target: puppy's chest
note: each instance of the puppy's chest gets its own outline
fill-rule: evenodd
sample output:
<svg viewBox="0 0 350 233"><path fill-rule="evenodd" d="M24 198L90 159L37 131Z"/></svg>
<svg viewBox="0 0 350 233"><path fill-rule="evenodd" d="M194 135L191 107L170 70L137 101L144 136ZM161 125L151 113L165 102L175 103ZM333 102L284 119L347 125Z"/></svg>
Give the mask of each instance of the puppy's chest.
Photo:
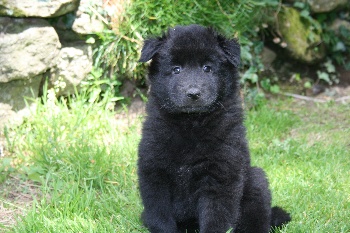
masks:
<svg viewBox="0 0 350 233"><path fill-rule="evenodd" d="M218 171L213 171L210 167L211 162L205 160L203 161L198 161L193 163L187 164L183 164L175 167L173 171L170 171L173 183L173 187L176 192L194 192L206 185L212 185L206 181L215 179L216 175L214 174Z"/></svg>
<svg viewBox="0 0 350 233"><path fill-rule="evenodd" d="M183 187L187 186L190 182L193 177L193 170L192 166L187 165L183 165L176 168L173 174L173 178L176 185L179 185Z"/></svg>

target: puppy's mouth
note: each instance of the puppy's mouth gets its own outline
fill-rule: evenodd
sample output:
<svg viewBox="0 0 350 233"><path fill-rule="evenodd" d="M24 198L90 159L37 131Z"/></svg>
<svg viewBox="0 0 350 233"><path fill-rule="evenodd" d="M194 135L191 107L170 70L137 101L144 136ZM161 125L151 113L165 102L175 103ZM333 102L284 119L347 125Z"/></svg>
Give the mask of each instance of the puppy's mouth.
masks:
<svg viewBox="0 0 350 233"><path fill-rule="evenodd" d="M179 108L180 112L185 113L192 114L199 113L203 113L208 112L208 108L206 107L194 107L189 106L185 107L181 107Z"/></svg>
<svg viewBox="0 0 350 233"><path fill-rule="evenodd" d="M201 95L200 97L195 99L191 98L189 98L186 96L181 96L180 98L177 96L173 96L175 97L168 99L171 101L169 101L171 108L170 112L184 114L182 113L189 114L201 114L208 113L213 111L217 105L217 98L215 95L207 96Z"/></svg>
<svg viewBox="0 0 350 233"><path fill-rule="evenodd" d="M212 111L214 107L214 103L210 103L212 104L204 105L195 105L179 106L177 107L177 111L182 113L193 114L199 114L208 113Z"/></svg>

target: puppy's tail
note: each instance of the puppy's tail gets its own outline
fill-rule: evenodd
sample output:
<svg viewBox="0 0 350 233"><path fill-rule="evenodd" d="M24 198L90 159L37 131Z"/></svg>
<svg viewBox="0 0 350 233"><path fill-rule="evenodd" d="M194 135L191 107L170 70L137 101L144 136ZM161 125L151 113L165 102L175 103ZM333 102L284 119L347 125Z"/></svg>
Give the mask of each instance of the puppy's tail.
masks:
<svg viewBox="0 0 350 233"><path fill-rule="evenodd" d="M281 227L290 221L291 221L291 217L289 213L286 212L286 211L279 207L276 206L272 208L271 221L271 228L279 228Z"/></svg>

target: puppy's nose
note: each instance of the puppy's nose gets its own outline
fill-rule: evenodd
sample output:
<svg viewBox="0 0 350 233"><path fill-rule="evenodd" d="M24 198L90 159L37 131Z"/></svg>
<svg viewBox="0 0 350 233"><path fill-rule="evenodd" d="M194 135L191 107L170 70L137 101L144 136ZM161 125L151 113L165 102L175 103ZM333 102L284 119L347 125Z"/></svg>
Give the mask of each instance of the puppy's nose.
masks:
<svg viewBox="0 0 350 233"><path fill-rule="evenodd" d="M186 93L187 97L191 99L192 100L197 100L199 99L201 94L199 89L197 88L191 88L189 89L188 89Z"/></svg>

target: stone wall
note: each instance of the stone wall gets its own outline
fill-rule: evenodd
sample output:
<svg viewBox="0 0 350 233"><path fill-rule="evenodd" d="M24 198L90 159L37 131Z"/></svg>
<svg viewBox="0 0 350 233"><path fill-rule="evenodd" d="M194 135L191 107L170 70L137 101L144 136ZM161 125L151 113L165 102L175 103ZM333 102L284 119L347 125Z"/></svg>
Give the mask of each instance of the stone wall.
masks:
<svg viewBox="0 0 350 233"><path fill-rule="evenodd" d="M74 86L78 86L92 69L92 45L85 42L88 35L103 31L104 25L91 8L90 0L53 0L49 1L33 0L0 0L0 126L6 124L6 120L15 120L15 112L21 112L26 106L25 97L37 98L44 82L47 79L51 85L59 79L67 84L58 94L68 94L73 92ZM96 0L94 4L102 4L102 0Z"/></svg>

